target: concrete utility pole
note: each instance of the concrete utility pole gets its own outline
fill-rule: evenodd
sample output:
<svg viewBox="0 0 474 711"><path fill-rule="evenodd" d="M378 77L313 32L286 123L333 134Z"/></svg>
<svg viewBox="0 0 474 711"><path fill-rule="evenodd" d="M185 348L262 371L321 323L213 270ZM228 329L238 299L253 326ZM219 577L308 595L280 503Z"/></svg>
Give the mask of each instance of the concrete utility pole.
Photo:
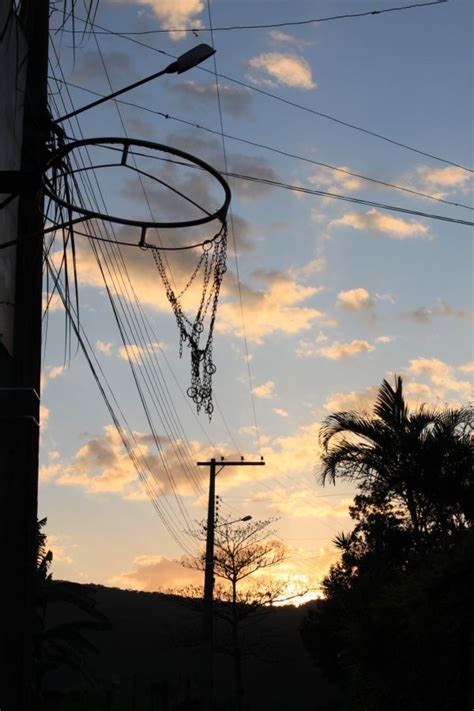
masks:
<svg viewBox="0 0 474 711"><path fill-rule="evenodd" d="M4 572L3 597L0 615L0 708L4 711L30 711L34 708L33 635L35 588L39 434L39 402L40 390L43 215L42 168L46 155L46 143L48 135L47 91L49 0L22 0L19 20L28 48L24 102L22 151L20 177L17 187L12 184L10 192L19 192L14 315L13 356L3 356L0 365L0 547L3 556L2 567Z"/></svg>
<svg viewBox="0 0 474 711"><path fill-rule="evenodd" d="M215 481L219 472L226 466L265 466L263 459L259 461L245 461L242 457L241 461L227 461L223 458L218 462L214 457L208 461L196 463L197 465L209 467L209 490L206 543L204 591L203 603L204 607L203 616L203 636L205 648L203 661L205 665L205 678L208 710L212 711L214 707L214 675L213 652L213 601L214 579L214 545L215 523Z"/></svg>

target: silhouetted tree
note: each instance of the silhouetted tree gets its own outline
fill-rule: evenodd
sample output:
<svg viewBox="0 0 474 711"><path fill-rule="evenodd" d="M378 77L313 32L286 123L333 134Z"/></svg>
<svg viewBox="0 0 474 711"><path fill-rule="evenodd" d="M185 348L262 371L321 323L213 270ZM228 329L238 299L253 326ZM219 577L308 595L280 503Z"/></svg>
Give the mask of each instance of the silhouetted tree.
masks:
<svg viewBox="0 0 474 711"><path fill-rule="evenodd" d="M42 531L48 520L44 518L37 523L36 626L34 638L36 667L36 681L38 690L41 698L44 684L44 679L47 674L65 668L79 673L90 686L96 681L88 662L88 655L97 653L97 649L87 636L87 632L103 631L110 628L110 624L106 617L97 609L95 599L83 586L72 582L54 580L50 569L53 558L53 552L47 549L47 535ZM48 613L55 604L69 604L82 619L54 624L48 622Z"/></svg>
<svg viewBox="0 0 474 711"><path fill-rule="evenodd" d="M352 411L334 413L323 422L320 432L320 440L323 450L321 479L323 483L340 479L355 483L368 506L387 504L410 527L418 543L426 535L448 535L474 522L474 489L470 467L472 451L471 435L474 422L474 409L470 407L441 410L422 407L416 412L410 412L403 396L402 377L396 377L394 388L384 379L371 415Z"/></svg>
<svg viewBox="0 0 474 711"><path fill-rule="evenodd" d="M347 709L369 711L432 708L437 709L468 708L472 671L472 636L474 601L474 561L472 448L473 408L437 410L423 408L411 414L403 398L401 378L396 378L394 389L384 380L372 416L351 412L339 412L327 417L321 428L323 482L340 478L356 483L359 491L349 512L356 524L351 534L339 534L334 541L342 555L321 584L325 599L311 610L302 627L303 640L311 655L333 681L338 682L347 692Z"/></svg>
<svg viewBox="0 0 474 711"><path fill-rule="evenodd" d="M267 608L283 596L287 585L286 581L265 581L242 588L239 584L259 571L276 565L284 561L287 556L287 549L280 541L270 538L275 534L269 527L275 519L253 521L237 525L226 520L216 526L214 548L214 573L228 584L216 586L215 596L218 601L229 604L219 606L216 613L230 624L231 632L231 645L230 650L233 660L237 708L241 710L243 701L242 656L240 628L243 620ZM187 567L205 571L205 554L204 550L197 557L184 559L183 564ZM206 529L204 521L194 536L201 541L206 540Z"/></svg>

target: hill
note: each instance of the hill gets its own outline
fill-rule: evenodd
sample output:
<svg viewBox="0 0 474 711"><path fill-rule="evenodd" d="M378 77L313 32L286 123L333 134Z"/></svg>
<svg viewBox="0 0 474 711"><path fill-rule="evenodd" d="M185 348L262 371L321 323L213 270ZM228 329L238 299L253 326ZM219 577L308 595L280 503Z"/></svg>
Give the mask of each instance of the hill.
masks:
<svg viewBox="0 0 474 711"><path fill-rule="evenodd" d="M110 620L111 630L99 632L87 632L86 636L96 647L97 653L89 654L87 662L96 678L95 692L88 692L80 674L63 668L46 676L45 685L48 690L48 711L63 709L105 709L111 711L170 711L181 709L199 709L202 651L200 643L201 615L194 602L177 596L123 590L85 584L81 589L95 597L97 608ZM304 651L299 634L299 626L306 607L274 607L258 617L251 616L242 628L243 668L246 711L296 709L324 710L335 697L335 693L314 667ZM226 651L228 636L225 622L217 620L215 667L217 708L221 711L235 710L233 695L232 657ZM87 618L82 613L65 602L49 605L47 621L49 627ZM68 706L58 700L66 691L69 698Z"/></svg>

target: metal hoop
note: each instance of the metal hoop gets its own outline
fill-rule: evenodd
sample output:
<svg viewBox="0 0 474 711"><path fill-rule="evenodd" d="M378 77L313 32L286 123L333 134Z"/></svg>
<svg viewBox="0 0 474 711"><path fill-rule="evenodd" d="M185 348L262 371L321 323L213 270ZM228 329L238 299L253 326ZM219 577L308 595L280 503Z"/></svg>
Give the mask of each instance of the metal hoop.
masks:
<svg viewBox="0 0 474 711"><path fill-rule="evenodd" d="M55 202L66 209L84 216L88 219L104 220L118 224L138 227L142 229L141 245L145 244L146 230L156 228L170 228L193 227L211 222L217 219L224 224L231 199L231 193L229 185L219 172L206 162L182 150L161 144L143 140L118 137L102 137L76 141L63 145L52 153L46 165L44 177L44 193ZM107 148L104 144L117 145L123 146L121 162L111 165L119 167L127 165L127 159L131 146L135 146L164 152L184 159L204 170L211 174L223 188L225 196L222 206L215 212L194 220L171 222L163 222L128 219L93 211L73 204L56 195L54 188L46 174L47 170L60 168L64 158L73 151L84 146L100 145ZM65 173L72 175L76 171L72 170ZM93 170L95 165L87 169Z"/></svg>

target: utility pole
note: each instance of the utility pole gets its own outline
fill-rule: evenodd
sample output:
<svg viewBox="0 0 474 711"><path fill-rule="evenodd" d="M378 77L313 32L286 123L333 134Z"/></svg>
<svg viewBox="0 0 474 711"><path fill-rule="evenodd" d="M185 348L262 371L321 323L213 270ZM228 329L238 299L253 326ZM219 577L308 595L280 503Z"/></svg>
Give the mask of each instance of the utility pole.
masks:
<svg viewBox="0 0 474 711"><path fill-rule="evenodd" d="M227 461L222 457L218 463L215 458L202 462L197 462L197 466L204 466L209 467L209 490L206 541L205 566L204 591L203 603L204 607L203 616L203 639L205 647L203 661L205 668L205 676L207 703L207 711L212 711L214 707L214 674L213 615L214 566L215 505L215 480L220 471L227 466L265 466L263 458L259 461L245 461L242 457L241 461ZM220 468L217 470L217 463Z"/></svg>
<svg viewBox="0 0 474 711"><path fill-rule="evenodd" d="M1 711L30 711L36 707L34 696L33 639L36 558L40 388L43 215L42 169L46 155L46 143L48 135L47 82L49 23L49 0L22 0L19 18L28 49L24 103L21 168L18 187L5 192L19 193L13 348L13 355L1 359L0 378L0 540L5 578L2 590L4 595L0 615L0 667L1 671L0 704Z"/></svg>

